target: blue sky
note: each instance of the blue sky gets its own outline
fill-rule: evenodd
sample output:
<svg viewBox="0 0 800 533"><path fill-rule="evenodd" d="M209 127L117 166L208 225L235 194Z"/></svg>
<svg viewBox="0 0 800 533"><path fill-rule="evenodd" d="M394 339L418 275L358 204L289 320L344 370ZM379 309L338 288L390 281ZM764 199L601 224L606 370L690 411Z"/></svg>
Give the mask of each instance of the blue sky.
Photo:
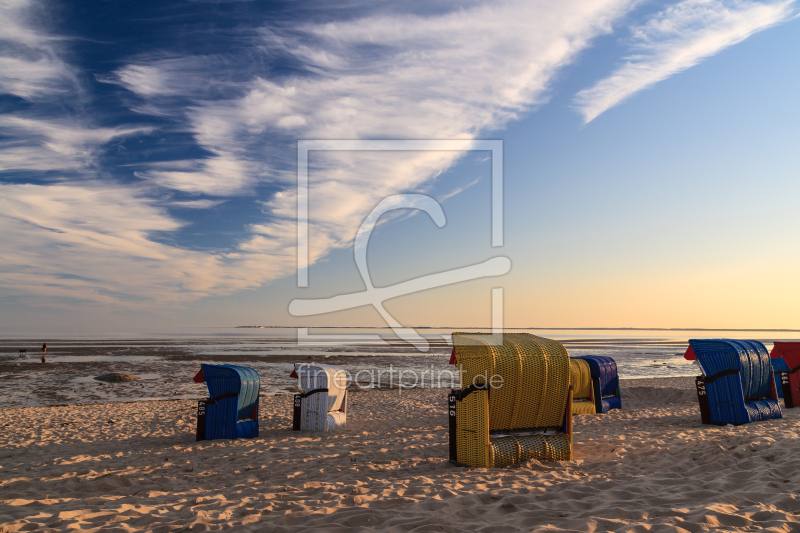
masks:
<svg viewBox="0 0 800 533"><path fill-rule="evenodd" d="M385 306L406 325L488 326L491 287L504 287L506 325L513 327L799 327L798 150L800 43L796 1L685 0L674 2L595 0L551 2L324 3L270 2L45 2L2 0L0 6L0 320L3 333L147 331L172 327L247 324L384 325L371 307L303 319L288 314L289 301L364 290L353 258L352 239L367 214L387 195L422 191L441 202L448 224L438 229L426 214L390 216L375 230L368 251L374 284L387 285L504 255L512 260L510 274L400 297ZM485 152L315 153L310 160L310 282L306 290L295 287L297 139L503 139L505 172L505 245L491 247L490 165Z"/></svg>

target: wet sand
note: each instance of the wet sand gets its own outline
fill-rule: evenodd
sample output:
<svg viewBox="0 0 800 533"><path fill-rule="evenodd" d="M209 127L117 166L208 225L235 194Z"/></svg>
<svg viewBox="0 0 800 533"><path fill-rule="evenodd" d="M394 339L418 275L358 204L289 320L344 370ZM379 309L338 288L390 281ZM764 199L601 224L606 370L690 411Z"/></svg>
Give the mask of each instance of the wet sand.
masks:
<svg viewBox="0 0 800 533"><path fill-rule="evenodd" d="M434 371L443 378L442 386L452 387L451 376L453 368L448 365L450 349L444 341L432 343L429 353L419 353L403 342L388 346L356 346L306 347L297 345L295 339L270 338L237 340L199 339L192 340L52 341L48 344L47 364L42 364L32 341L2 341L6 347L0 351L0 408L111 402L153 399L193 399L207 396L206 385L191 382L201 363L220 364L238 364L255 368L261 375L261 395L291 394L298 382L290 376L294 362L322 362L341 366L364 385L393 386L399 382L398 371L406 372L405 384L412 385L411 372ZM115 372L139 376L139 381L123 384L98 382L95 377ZM18 358L15 345L31 347L27 357ZM432 386L430 378L416 386Z"/></svg>

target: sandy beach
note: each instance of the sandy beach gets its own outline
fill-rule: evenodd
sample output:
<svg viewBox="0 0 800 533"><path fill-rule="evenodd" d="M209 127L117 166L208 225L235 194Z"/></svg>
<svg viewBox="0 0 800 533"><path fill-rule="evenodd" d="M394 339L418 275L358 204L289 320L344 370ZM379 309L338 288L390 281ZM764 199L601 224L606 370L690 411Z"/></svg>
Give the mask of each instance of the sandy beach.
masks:
<svg viewBox="0 0 800 533"><path fill-rule="evenodd" d="M539 531L800 531L800 498L795 487L800 481L800 459L793 457L800 427L800 409L784 410L784 419L735 427L701 426L692 378L623 380L624 411L575 418L575 461L560 463L529 462L498 470L456 468L447 462L445 390L370 390L351 394L347 428L331 433L302 433L290 431L290 395L261 398L261 436L252 440L194 442L195 401L183 400L0 409L0 531L198 531L231 528L242 531Z"/></svg>

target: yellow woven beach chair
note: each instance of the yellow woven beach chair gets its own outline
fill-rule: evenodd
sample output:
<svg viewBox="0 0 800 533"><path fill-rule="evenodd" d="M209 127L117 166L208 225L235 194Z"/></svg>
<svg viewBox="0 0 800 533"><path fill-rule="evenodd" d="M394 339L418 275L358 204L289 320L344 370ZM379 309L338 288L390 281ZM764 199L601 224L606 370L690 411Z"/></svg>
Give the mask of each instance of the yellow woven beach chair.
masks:
<svg viewBox="0 0 800 533"><path fill-rule="evenodd" d="M570 359L570 382L573 388L572 414L596 414L596 407L595 402L592 396L592 382L591 371L588 363L582 359Z"/></svg>
<svg viewBox="0 0 800 533"><path fill-rule="evenodd" d="M451 391L449 398L450 438L450 461L465 466L499 468L529 459L548 460L570 460L572 456L572 434L570 370L569 357L564 347L558 342L528 334L507 334L453 333L454 359L461 376L461 389Z"/></svg>

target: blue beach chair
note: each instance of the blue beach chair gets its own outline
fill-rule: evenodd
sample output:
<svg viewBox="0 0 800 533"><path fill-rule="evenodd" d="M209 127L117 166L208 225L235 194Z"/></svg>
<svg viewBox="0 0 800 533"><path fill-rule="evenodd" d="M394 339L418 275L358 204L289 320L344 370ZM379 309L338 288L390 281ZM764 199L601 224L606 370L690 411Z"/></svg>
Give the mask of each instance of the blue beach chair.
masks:
<svg viewBox="0 0 800 533"><path fill-rule="evenodd" d="M790 369L784 359L780 357L775 357L771 357L771 361L774 378L777 394L779 398L783 398L783 388L781 380L781 373L786 372L788 373Z"/></svg>
<svg viewBox="0 0 800 533"><path fill-rule="evenodd" d="M251 368L232 365L215 365L201 364L201 370L194 378L195 382L206 382L211 397L198 402L197 440L230 439L257 437L259 432L258 415L258 406L260 386L260 378L257 372Z"/></svg>
<svg viewBox="0 0 800 533"><path fill-rule="evenodd" d="M712 340L690 340L690 346L687 352L688 358L695 355L704 375L696 379L696 383L702 423L721 425L731 424L736 425L782 417L781 410L777 400L777 394L770 357L764 345L757 341L722 339Z"/></svg>
<svg viewBox="0 0 800 533"><path fill-rule="evenodd" d="M589 366L592 380L592 392L591 397L595 404L595 409L596 413L605 413L612 409L621 409L621 399L618 374L616 363L611 357L603 356L591 356L576 356L575 359L581 359L587 362Z"/></svg>

